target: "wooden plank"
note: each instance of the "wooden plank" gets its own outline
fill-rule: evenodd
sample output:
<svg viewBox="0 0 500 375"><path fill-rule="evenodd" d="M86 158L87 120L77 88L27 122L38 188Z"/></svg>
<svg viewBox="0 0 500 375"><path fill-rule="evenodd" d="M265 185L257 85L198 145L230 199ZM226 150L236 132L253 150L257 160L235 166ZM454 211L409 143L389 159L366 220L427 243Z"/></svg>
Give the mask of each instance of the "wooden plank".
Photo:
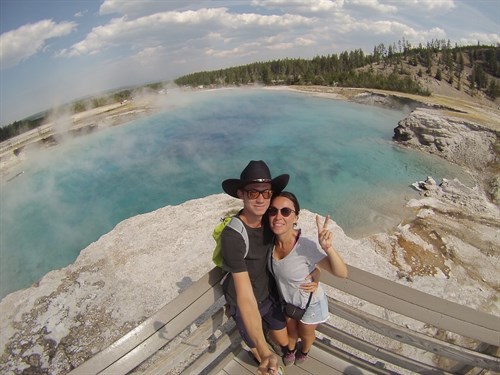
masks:
<svg viewBox="0 0 500 375"><path fill-rule="evenodd" d="M152 316L146 320L127 334L70 372L71 375L86 375L99 373L135 348L151 336L162 330L167 323L173 319L189 306L193 304L205 293L210 292L214 301L219 298L222 293L220 286L218 284L223 276L222 271L218 268L214 268L196 282L187 290L165 306ZM213 286L219 286L214 289Z"/></svg>
<svg viewBox="0 0 500 375"><path fill-rule="evenodd" d="M235 357L233 361L234 362L238 363L241 368L245 369L246 373L252 374L252 375L257 373L257 370L258 366L254 361L253 357L251 356L249 351L245 349L241 349ZM231 371L231 375L232 374L236 375L243 374L243 372L235 372Z"/></svg>
<svg viewBox="0 0 500 375"><path fill-rule="evenodd" d="M364 359L358 357L353 354L332 345L328 345L320 340L318 338L313 345L317 347L326 355L333 356L344 362L349 364L359 372L366 374L387 375L396 375L398 374L381 366L382 363L374 364Z"/></svg>
<svg viewBox="0 0 500 375"><path fill-rule="evenodd" d="M326 272L321 275L322 281L338 289L374 304L402 314L411 318L431 324L435 326L491 345L500 346L500 317L478 311L462 305L433 296L411 288L385 279L348 265L350 276L346 279L337 278Z"/></svg>
<svg viewBox="0 0 500 375"><path fill-rule="evenodd" d="M311 350L311 357L315 360L313 370L314 368L313 374L325 374L330 373L367 375L380 374L380 369L370 363L370 366L365 366L366 362L362 361L363 363L345 359L341 356L335 355L333 351L329 350L330 348L317 340ZM328 366L330 368L330 372L328 372L324 366ZM304 365L299 365L305 367L309 364L307 360ZM390 373L383 369L384 374ZM324 367L326 371L321 371Z"/></svg>
<svg viewBox="0 0 500 375"><path fill-rule="evenodd" d="M217 374L230 362L241 349L241 339L238 331L233 323L233 329L219 337L216 343L215 348L210 351L203 354L185 370L186 373L197 374L203 373L212 375ZM219 361L219 363L215 363L215 361Z"/></svg>
<svg viewBox="0 0 500 375"><path fill-rule="evenodd" d="M435 367L412 359L388 350L358 338L348 333L327 324L322 324L318 327L318 331L338 341L370 356L388 362L416 373L437 374L443 375L446 374L451 375L451 373Z"/></svg>
<svg viewBox="0 0 500 375"><path fill-rule="evenodd" d="M329 298L329 308L331 312L340 317L360 326L383 335L390 338L440 356L443 356L458 362L476 367L500 371L500 359L446 342L408 329L368 313L356 309L336 300Z"/></svg>
<svg viewBox="0 0 500 375"><path fill-rule="evenodd" d="M244 350L240 350L230 363L224 368L224 372L230 375L255 375L257 372L257 367L253 368L248 365L245 361L244 356L248 355Z"/></svg>
<svg viewBox="0 0 500 375"><path fill-rule="evenodd" d="M451 370L452 374L463 375L470 373L475 367L467 364L461 364L459 363L452 368ZM484 343L482 343L477 346L476 351L480 353L490 354L494 356L499 353L498 348ZM500 374L500 366L494 370ZM494 357L496 359L497 363L500 362L500 358Z"/></svg>
<svg viewBox="0 0 500 375"><path fill-rule="evenodd" d="M114 362L99 374L108 375L126 374L151 356L166 344L172 340L186 328L190 324L213 304L222 294L217 292L218 288L212 288L202 295L187 308L177 315L161 328L152 335ZM154 324L158 327L162 324L158 322Z"/></svg>
<svg viewBox="0 0 500 375"><path fill-rule="evenodd" d="M337 348L333 348L322 343L316 340L307 360L304 364L285 367L285 375L299 375L322 374L336 375L345 374L368 375L394 375L395 373L377 367L372 365L367 366L365 360L359 360L359 362L346 360L346 358L351 359L351 356L337 356L332 353L337 353ZM224 365L216 367L209 372L203 371L204 367L196 367L196 371L187 373L200 373L208 375L223 374L239 375L243 366L246 371L253 371L252 374L256 374L257 366L246 351L239 346L240 351L234 354L234 350L230 355L226 356ZM363 363L363 367L358 366L359 363ZM233 363L228 362L238 362L237 366ZM279 364L282 365L281 359Z"/></svg>
<svg viewBox="0 0 500 375"><path fill-rule="evenodd" d="M285 375L313 375L320 374L337 375L346 374L367 375L378 374L361 368L360 368L342 359L338 358L318 347L315 343L310 352L308 360L303 364L284 367L284 371ZM235 375L242 373L248 373L255 374L257 370L257 366L252 360L245 350L241 350L232 362L236 361L238 365L231 363L224 367L224 373ZM217 374L221 374L220 370Z"/></svg>
<svg viewBox="0 0 500 375"><path fill-rule="evenodd" d="M214 313L211 317L204 322L193 332L181 342L163 358L156 361L155 365L149 368L141 374L146 375L167 374L174 368L191 356L194 350L208 344L208 341L213 334L224 324L226 324L228 319L224 313L224 309L222 308Z"/></svg>
<svg viewBox="0 0 500 375"><path fill-rule="evenodd" d="M307 373L314 374L321 374L342 375L344 369L351 365L342 360L324 352L313 345L310 350L308 357L309 357L303 364L297 365L292 366L292 370L299 369ZM285 371L287 375L296 375L295 371L293 372Z"/></svg>

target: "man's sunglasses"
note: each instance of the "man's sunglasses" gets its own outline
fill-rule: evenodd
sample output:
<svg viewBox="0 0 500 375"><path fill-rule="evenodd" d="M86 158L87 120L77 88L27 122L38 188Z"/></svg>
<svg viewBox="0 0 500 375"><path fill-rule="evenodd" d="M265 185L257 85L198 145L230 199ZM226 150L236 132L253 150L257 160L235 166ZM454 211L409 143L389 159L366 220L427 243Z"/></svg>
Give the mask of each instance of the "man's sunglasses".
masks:
<svg viewBox="0 0 500 375"><path fill-rule="evenodd" d="M284 208L279 209L275 207L270 207L268 210L269 217L270 216L275 216L280 212L283 217L288 217L293 211L295 214L295 210L292 209L287 207L282 207Z"/></svg>
<svg viewBox="0 0 500 375"><path fill-rule="evenodd" d="M253 190L245 190L249 199L253 200L258 198L259 195L263 195L261 196L265 199L269 199L272 197L273 191L269 189L261 191L255 190L251 189Z"/></svg>

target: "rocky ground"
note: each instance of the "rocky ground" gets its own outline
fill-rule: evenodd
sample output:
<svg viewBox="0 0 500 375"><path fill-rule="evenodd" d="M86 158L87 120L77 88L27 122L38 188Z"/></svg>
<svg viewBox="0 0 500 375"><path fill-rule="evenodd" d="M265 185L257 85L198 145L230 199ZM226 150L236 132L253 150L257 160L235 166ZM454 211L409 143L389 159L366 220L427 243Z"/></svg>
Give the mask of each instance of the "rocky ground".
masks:
<svg viewBox="0 0 500 375"><path fill-rule="evenodd" d="M215 224L211 219L219 217L239 203L222 194L165 208L126 220L83 251L74 264L48 274L36 285L5 297L0 304L0 373L62 374L112 343L181 292L212 267L210 259L213 243L207 241ZM408 203L416 215L389 231L357 240L347 237L337 225L333 227L336 245L347 263L449 300L500 316L498 270L500 266L500 213L498 204L499 146L499 117L495 106L458 106L458 101L441 97L423 99L371 90L305 88L313 94L383 105L406 105L413 110L409 116L401 121L395 131L395 141L403 146L437 154L468 169L476 182L475 186L467 186L458 181L436 181L426 176L414 184L423 196ZM314 215L304 210L300 224L306 235L314 235Z"/></svg>

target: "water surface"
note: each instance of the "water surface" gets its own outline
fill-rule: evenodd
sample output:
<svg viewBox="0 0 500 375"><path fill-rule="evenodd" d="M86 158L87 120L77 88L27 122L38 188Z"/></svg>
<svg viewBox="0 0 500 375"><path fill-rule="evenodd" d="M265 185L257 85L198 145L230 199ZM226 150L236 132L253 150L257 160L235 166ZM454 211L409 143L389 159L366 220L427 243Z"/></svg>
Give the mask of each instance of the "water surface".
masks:
<svg viewBox="0 0 500 375"><path fill-rule="evenodd" d="M74 261L81 250L126 218L192 199L222 192L220 185L224 178L237 178L249 160L266 160L273 174L290 173L291 179L287 189L297 194L302 207L324 215L330 213L348 235L357 236L390 227L403 212L404 201L417 195L408 185L431 174L437 181L443 178L465 177L460 170L439 158L400 148L392 142L393 129L406 113L284 91L258 90L223 90L186 95L171 94L169 109L152 116L85 136L66 140L57 146L37 153L28 153L28 159L22 166L25 173L10 182L1 181L0 248L0 298L12 291L29 286L51 270L63 267Z"/></svg>

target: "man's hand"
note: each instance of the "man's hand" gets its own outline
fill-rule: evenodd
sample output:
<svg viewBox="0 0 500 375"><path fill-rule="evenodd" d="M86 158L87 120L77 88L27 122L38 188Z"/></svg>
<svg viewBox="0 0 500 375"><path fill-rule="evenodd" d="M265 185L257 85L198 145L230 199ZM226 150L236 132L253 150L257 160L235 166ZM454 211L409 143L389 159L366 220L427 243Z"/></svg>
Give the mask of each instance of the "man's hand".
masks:
<svg viewBox="0 0 500 375"><path fill-rule="evenodd" d="M267 375L271 374L276 375L278 374L278 361L276 356L271 353L267 356L263 357L258 368L258 375Z"/></svg>
<svg viewBox="0 0 500 375"><path fill-rule="evenodd" d="M314 270L309 274L301 285L300 284L300 289L308 293L315 293L317 290L319 285L319 281L321 272L320 268L316 266Z"/></svg>

